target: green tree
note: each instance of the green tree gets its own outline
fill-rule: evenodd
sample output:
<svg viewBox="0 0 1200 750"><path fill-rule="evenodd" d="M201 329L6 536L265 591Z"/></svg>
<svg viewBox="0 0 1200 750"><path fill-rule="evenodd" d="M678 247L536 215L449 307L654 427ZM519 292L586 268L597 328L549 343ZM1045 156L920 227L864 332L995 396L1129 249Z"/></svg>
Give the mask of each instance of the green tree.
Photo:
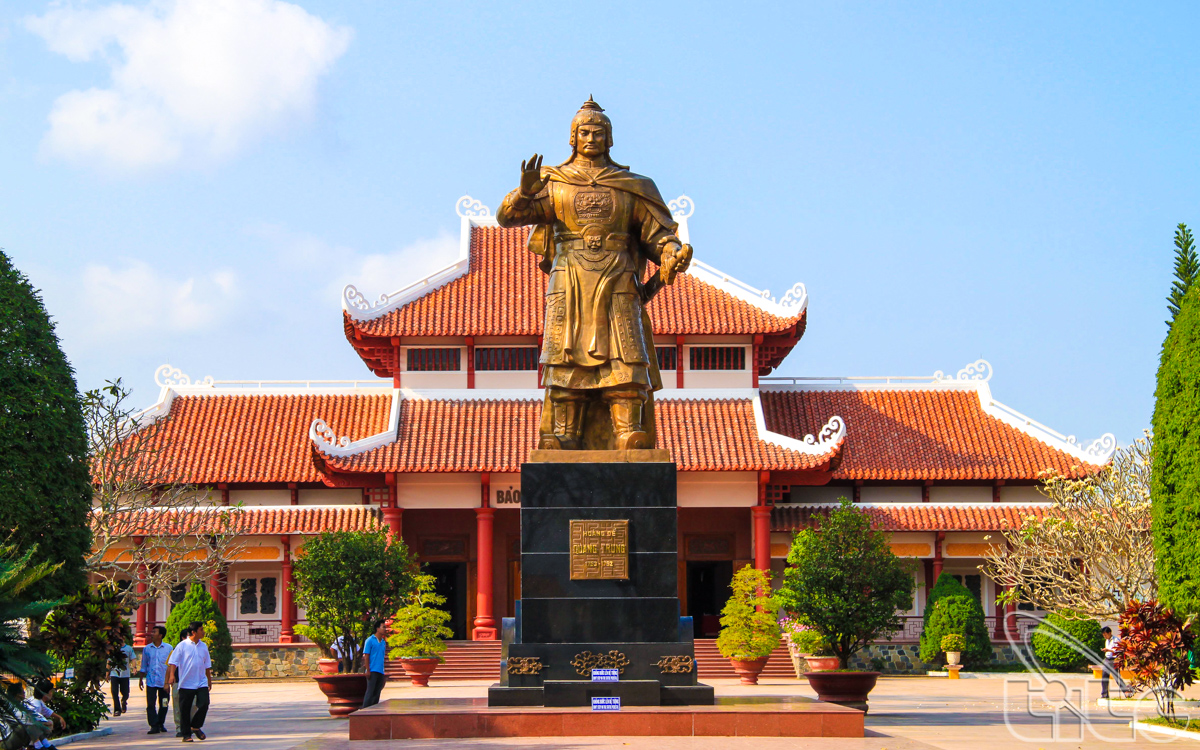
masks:
<svg viewBox="0 0 1200 750"><path fill-rule="evenodd" d="M1035 629L1031 639L1034 654L1041 663L1051 668L1066 671L1078 670L1089 663L1098 663L1103 659L1102 652L1104 641L1099 622L1092 618L1081 617L1076 613L1068 611L1060 613L1050 613Z"/></svg>
<svg viewBox="0 0 1200 750"><path fill-rule="evenodd" d="M30 591L39 582L53 573L57 566L45 562L33 563L36 550L31 548L20 555L12 545L0 545L0 673L30 683L38 676L49 674L52 668L49 657L40 649L29 643L23 623L44 618L56 602L30 600ZM0 690L0 723L10 728L20 723L22 712L19 703L5 690Z"/></svg>
<svg viewBox="0 0 1200 750"><path fill-rule="evenodd" d="M1154 439L1151 477L1152 529L1160 598L1163 604L1177 612L1191 615L1200 612L1200 574L1196 562L1200 557L1200 285L1193 285L1187 292L1163 345L1158 372L1152 423Z"/></svg>
<svg viewBox="0 0 1200 750"><path fill-rule="evenodd" d="M412 659L436 658L442 662L441 654L448 648L444 639L453 637L454 633L446 624L451 618L451 614L436 607L446 603L446 598L435 592L436 578L430 574L415 575L415 587L406 604L397 611L392 623L393 635L388 638L388 645L392 647L388 654L391 658Z"/></svg>
<svg viewBox="0 0 1200 750"><path fill-rule="evenodd" d="M166 624L168 640L174 642L178 638L180 631L192 622L206 623L204 640L208 644L215 674L223 676L228 672L233 657L232 640L226 619L202 582L194 582L183 600L172 608ZM208 622L214 625L213 632L209 632Z"/></svg>
<svg viewBox="0 0 1200 750"><path fill-rule="evenodd" d="M295 559L293 571L293 587L296 603L304 608L311 624L335 633L349 644L361 644L374 630L374 622L385 619L395 613L414 588L416 569L402 540L397 538L390 541L384 531L327 532L307 542ZM343 667L346 672L358 671L361 664L361 648L356 648L352 654L347 648L343 655Z"/></svg>
<svg viewBox="0 0 1200 750"><path fill-rule="evenodd" d="M61 349L53 325L39 296L22 273L15 268L6 254L0 251L0 528L18 549L38 548L36 562L63 563L56 573L33 584L36 599L57 599L78 591L86 582L82 569L84 557L90 547L88 515L92 500L87 460L87 435L73 371Z"/></svg>
<svg viewBox="0 0 1200 750"><path fill-rule="evenodd" d="M951 574L941 573L927 599L924 617L924 626L920 637L919 654L921 659L928 663L937 663L942 656L941 639L952 632L963 636L967 644L963 652L964 664L971 666L990 662L993 655L990 639L987 632L985 616L981 604L971 591Z"/></svg>
<svg viewBox="0 0 1200 750"><path fill-rule="evenodd" d="M723 608L720 623L722 627L716 642L720 653L727 658L750 660L769 656L780 643L781 635L777 619L779 604L771 594L770 574L747 565L733 575L731 586L731 595Z"/></svg>
<svg viewBox="0 0 1200 750"><path fill-rule="evenodd" d="M1191 287L1200 271L1200 266L1194 246L1193 236L1186 224L1180 223L1177 227L1174 240L1176 251L1175 267L1174 272L1175 280L1168 298L1168 308L1171 314L1171 319L1167 321L1168 327L1172 325L1179 313L1187 292Z"/></svg>
<svg viewBox="0 0 1200 750"><path fill-rule="evenodd" d="M803 622L821 632L843 668L847 668L852 655L879 638L888 638L903 625L898 612L911 609L915 587L914 562L896 557L889 546L887 534L871 529L869 518L843 497L841 504L819 523L819 529L805 529L795 535L788 557L783 586L776 596L786 610L793 613Z"/></svg>

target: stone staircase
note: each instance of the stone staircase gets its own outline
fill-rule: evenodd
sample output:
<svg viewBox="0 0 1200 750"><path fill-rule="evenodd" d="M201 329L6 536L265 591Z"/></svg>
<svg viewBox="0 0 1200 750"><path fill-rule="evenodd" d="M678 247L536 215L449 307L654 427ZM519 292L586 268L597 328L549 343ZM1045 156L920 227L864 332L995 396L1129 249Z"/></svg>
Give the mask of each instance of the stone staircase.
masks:
<svg viewBox="0 0 1200 750"><path fill-rule="evenodd" d="M736 679L736 675L729 660L721 655L717 648L715 639L695 639L695 653L698 664L698 676L700 680L725 678ZM770 656L759 678L767 679L796 678L787 648L782 643Z"/></svg>
<svg viewBox="0 0 1200 750"><path fill-rule="evenodd" d="M432 681L461 680L485 680L498 681L500 674L501 643L497 641L447 641L448 648L443 654L444 662L438 666L431 677ZM390 681L407 680L401 661L389 659L385 665L385 671Z"/></svg>
<svg viewBox="0 0 1200 750"><path fill-rule="evenodd" d="M443 655L445 662L437 667L431 679L435 681L460 680L485 680L498 681L500 674L499 664L501 650L500 641L449 641L447 650ZM725 678L736 679L736 675L728 659L721 656L717 648L715 639L696 639L695 652L698 663L698 676L700 680ZM796 679L786 646L781 645L771 655L761 677L774 679L787 678ZM399 660L388 660L385 669L390 680L402 680L407 678Z"/></svg>

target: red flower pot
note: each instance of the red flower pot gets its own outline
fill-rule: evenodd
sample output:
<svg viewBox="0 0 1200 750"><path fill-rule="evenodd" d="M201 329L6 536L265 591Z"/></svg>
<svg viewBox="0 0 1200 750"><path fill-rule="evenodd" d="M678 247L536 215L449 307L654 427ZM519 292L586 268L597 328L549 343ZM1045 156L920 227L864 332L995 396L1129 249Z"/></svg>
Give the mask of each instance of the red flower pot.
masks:
<svg viewBox="0 0 1200 750"><path fill-rule="evenodd" d="M838 657L834 656L809 656L804 657L810 672L823 672L836 670L840 668L840 661Z"/></svg>
<svg viewBox="0 0 1200 750"><path fill-rule="evenodd" d="M434 671L440 660L436 658L427 658L423 659L401 659L401 663L406 673L411 679L411 684L415 686L427 687L431 675Z"/></svg>
<svg viewBox="0 0 1200 750"><path fill-rule="evenodd" d="M321 674L337 674L338 672L339 660L331 658L320 658L317 663L318 669Z"/></svg>
<svg viewBox="0 0 1200 750"><path fill-rule="evenodd" d="M730 658L731 665L740 679L740 684L747 685L757 685L759 675L765 666L769 657L763 657L756 659L742 659Z"/></svg>
<svg viewBox="0 0 1200 750"><path fill-rule="evenodd" d="M809 672L804 674L810 685L817 693L819 700L855 708L867 712L867 696L875 686L880 672L832 672Z"/></svg>
<svg viewBox="0 0 1200 750"><path fill-rule="evenodd" d="M329 705L329 713L333 716L346 716L361 708L367 689L367 675L362 673L319 675L313 677L321 690L326 695Z"/></svg>

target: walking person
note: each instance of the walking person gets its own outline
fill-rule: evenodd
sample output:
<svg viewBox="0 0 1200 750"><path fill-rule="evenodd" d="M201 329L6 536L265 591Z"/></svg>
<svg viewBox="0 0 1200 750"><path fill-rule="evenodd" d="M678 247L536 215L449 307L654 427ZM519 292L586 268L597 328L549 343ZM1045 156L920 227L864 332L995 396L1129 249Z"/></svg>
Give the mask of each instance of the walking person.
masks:
<svg viewBox="0 0 1200 750"><path fill-rule="evenodd" d="M110 672L110 689L114 710L114 718L128 711L128 701L130 690L130 682L131 668L136 658L136 654L130 645L126 643L119 649L124 656L124 667L114 667Z"/></svg>
<svg viewBox="0 0 1200 750"><path fill-rule="evenodd" d="M166 731L164 726L170 700L170 694L165 681L169 658L173 646L164 640L166 636L166 628L160 625L152 629L152 642L144 646L141 657L139 676L139 690L145 685L147 704L147 719L150 729L146 734L158 734Z"/></svg>
<svg viewBox="0 0 1200 750"><path fill-rule="evenodd" d="M1111 628L1106 626L1101 631L1105 640L1104 649L1104 663L1102 672L1100 697L1106 700L1109 696L1109 689L1110 675L1116 675L1119 690L1124 690L1124 684L1115 666L1115 652L1122 639L1119 634L1115 634Z"/></svg>
<svg viewBox="0 0 1200 750"><path fill-rule="evenodd" d="M363 700L362 709L378 704L381 692L386 681L385 668L386 638L386 628L383 621L378 621L375 625L374 634L367 638L363 650L363 654L367 661L368 679L367 690Z"/></svg>
<svg viewBox="0 0 1200 750"><path fill-rule="evenodd" d="M210 701L212 663L208 649L201 639L204 633L203 624L197 621L191 623L189 636L174 648L168 659L167 684L178 683L182 741L191 743L194 736L202 741L207 738L202 729ZM193 715L193 704L198 708Z"/></svg>
<svg viewBox="0 0 1200 750"><path fill-rule="evenodd" d="M182 727L183 727L180 711L180 707L178 681L173 684L168 683L170 694L174 724L177 730L176 737L183 737ZM177 643L182 643L187 640L191 632L191 626L186 626L180 632ZM194 706L192 712L194 716L196 709Z"/></svg>

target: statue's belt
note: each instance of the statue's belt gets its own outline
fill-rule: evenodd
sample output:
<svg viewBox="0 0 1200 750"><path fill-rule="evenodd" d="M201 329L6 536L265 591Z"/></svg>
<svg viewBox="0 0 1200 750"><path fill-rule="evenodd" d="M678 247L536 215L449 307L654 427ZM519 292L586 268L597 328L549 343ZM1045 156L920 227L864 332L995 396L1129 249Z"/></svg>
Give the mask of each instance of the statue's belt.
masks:
<svg viewBox="0 0 1200 750"><path fill-rule="evenodd" d="M564 238L560 236L556 238L556 245L558 252L562 253L579 251L588 252L602 252L606 254L625 251L629 248L631 239L629 234L623 233L612 233L605 236L594 236L583 238Z"/></svg>

